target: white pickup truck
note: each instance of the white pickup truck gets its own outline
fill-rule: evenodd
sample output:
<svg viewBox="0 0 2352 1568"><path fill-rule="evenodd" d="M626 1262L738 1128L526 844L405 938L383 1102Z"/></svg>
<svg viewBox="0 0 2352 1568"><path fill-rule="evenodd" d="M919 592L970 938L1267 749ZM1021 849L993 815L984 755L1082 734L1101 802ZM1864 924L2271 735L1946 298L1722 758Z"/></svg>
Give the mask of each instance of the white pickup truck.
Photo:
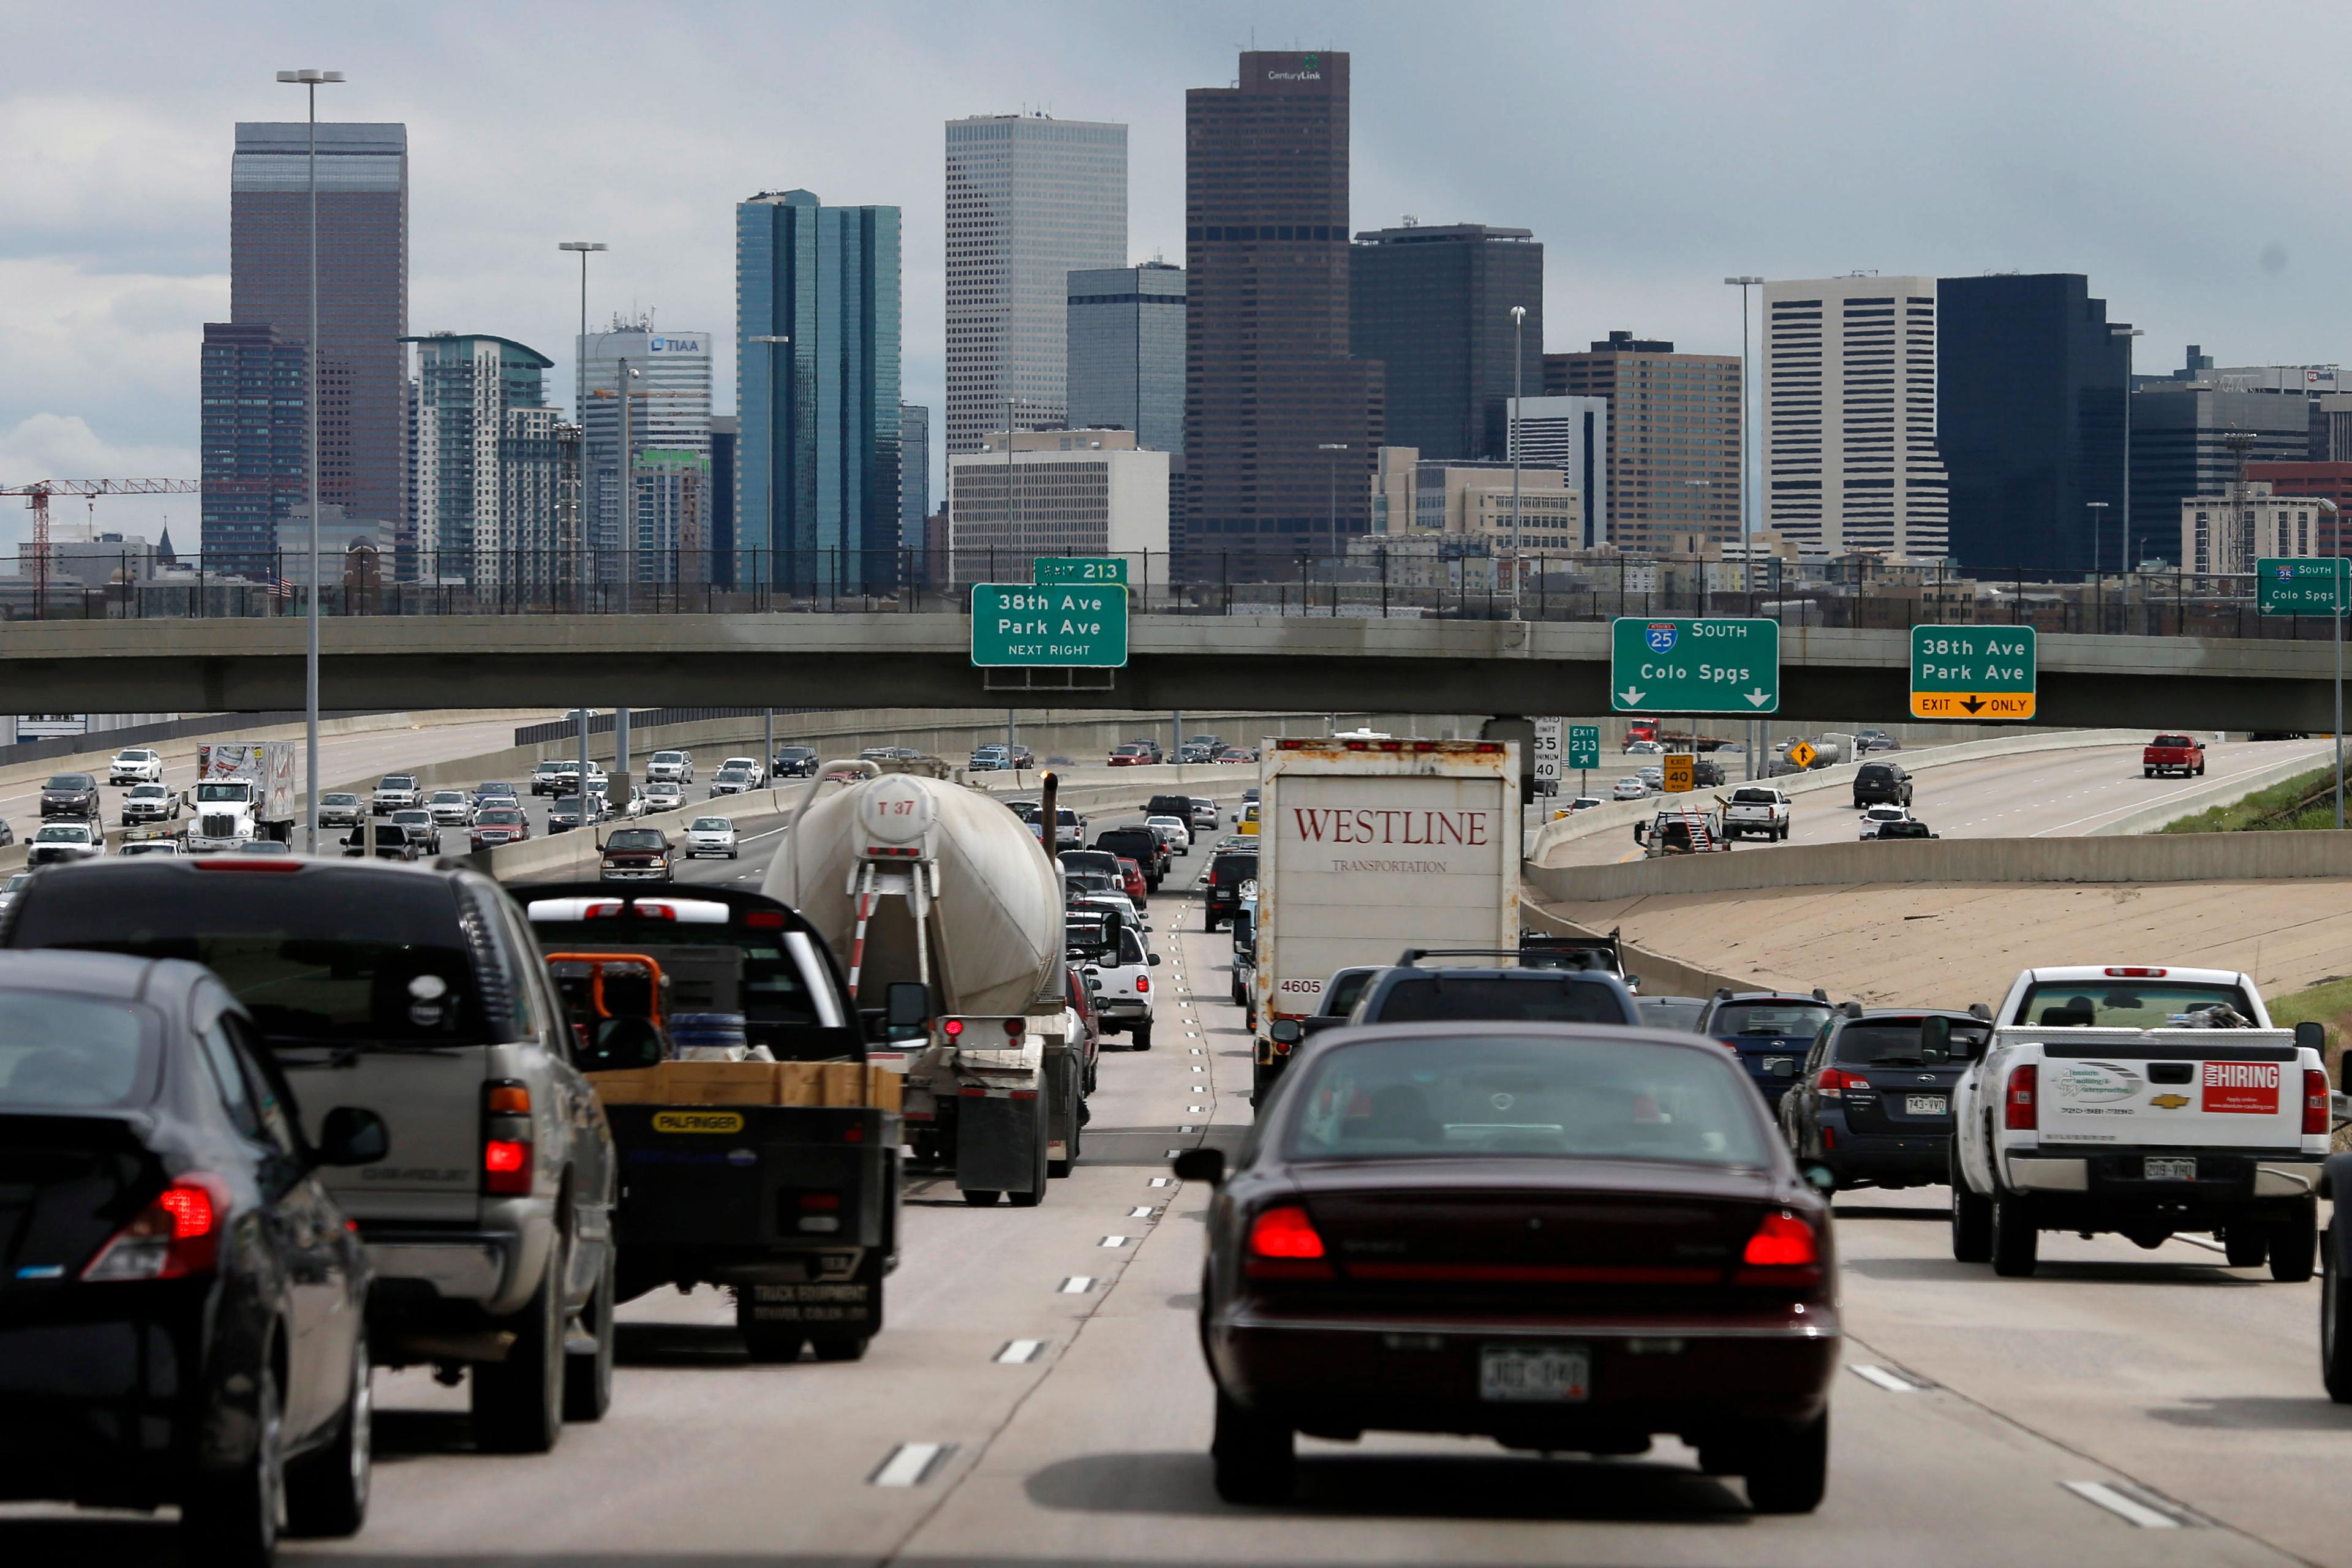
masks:
<svg viewBox="0 0 2352 1568"><path fill-rule="evenodd" d="M1790 831L1792 807L1789 796L1777 785L1753 784L1738 787L1725 802L1722 817L1724 837L1727 841L1759 837L1769 841L1785 841Z"/></svg>
<svg viewBox="0 0 2352 1568"><path fill-rule="evenodd" d="M2221 1241L2231 1267L2268 1265L2273 1280L2307 1281L2315 1262L2316 1191L2330 1142L2330 1098L2317 1023L2274 1028L2252 978L2233 972L2149 966L2088 966L2024 970L1995 1013L1992 1038L1955 1086L1951 1177L1953 1256L1963 1261L1989 1261L2004 1277L2034 1272L2039 1231L2115 1232L2152 1249L2177 1232L2210 1232Z"/></svg>

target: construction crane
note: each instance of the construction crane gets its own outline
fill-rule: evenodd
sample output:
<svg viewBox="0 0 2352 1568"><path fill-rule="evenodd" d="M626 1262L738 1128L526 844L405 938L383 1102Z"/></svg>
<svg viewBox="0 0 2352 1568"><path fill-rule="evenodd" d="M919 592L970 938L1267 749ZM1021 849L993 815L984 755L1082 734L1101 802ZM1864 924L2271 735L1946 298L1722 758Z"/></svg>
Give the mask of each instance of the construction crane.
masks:
<svg viewBox="0 0 2352 1568"><path fill-rule="evenodd" d="M24 496L34 513L34 533L32 546L37 583L37 604L45 611L50 561L51 526L49 503L52 494L82 497L90 501L93 512L96 497L115 495L200 494L200 481L190 479L44 479L22 485L0 487L0 496Z"/></svg>

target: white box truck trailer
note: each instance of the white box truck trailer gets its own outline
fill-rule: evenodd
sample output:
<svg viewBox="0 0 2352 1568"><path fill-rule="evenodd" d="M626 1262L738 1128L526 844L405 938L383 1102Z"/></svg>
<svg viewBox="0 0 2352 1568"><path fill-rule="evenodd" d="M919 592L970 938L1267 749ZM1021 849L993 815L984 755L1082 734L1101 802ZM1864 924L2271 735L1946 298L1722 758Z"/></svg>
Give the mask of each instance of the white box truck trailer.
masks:
<svg viewBox="0 0 2352 1568"><path fill-rule="evenodd" d="M296 818L295 750L293 742L226 742L201 745L185 845L190 853L230 849L259 838L291 842Z"/></svg>
<svg viewBox="0 0 2352 1568"><path fill-rule="evenodd" d="M1263 744L1255 932L1254 1090L1263 1091L1280 1072L1306 1019L1319 1012L1327 981L1345 967L1394 964L1406 948L1512 952L1518 947L1521 832L1517 746L1512 742L1336 737L1266 739Z"/></svg>

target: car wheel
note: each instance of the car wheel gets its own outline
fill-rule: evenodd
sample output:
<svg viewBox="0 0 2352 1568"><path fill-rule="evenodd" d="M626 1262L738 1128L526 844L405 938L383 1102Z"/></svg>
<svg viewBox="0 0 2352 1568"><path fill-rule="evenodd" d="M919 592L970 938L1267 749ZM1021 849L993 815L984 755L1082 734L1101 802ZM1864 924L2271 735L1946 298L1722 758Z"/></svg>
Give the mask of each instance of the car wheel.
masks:
<svg viewBox="0 0 2352 1568"><path fill-rule="evenodd" d="M1266 1064L1253 1062L1251 1101L1253 1107L1262 1106L1275 1079L1276 1075Z"/></svg>
<svg viewBox="0 0 2352 1568"><path fill-rule="evenodd" d="M2229 1226L2221 1236L2227 1265L2231 1268L2247 1268L2263 1266L2268 1260L2270 1237L2266 1230L2251 1223Z"/></svg>
<svg viewBox="0 0 2352 1568"><path fill-rule="evenodd" d="M1148 1022L1134 1026L1129 1030L1129 1047L1136 1051L1150 1051L1152 1042L1152 1025Z"/></svg>
<svg viewBox="0 0 2352 1568"><path fill-rule="evenodd" d="M2333 1264L2333 1250L2336 1245L2331 1227L2328 1244L2331 1250L2330 1265L2322 1270L2322 1286L2320 1334L2323 1380L2333 1403L2352 1405L2352 1292L2344 1289L2344 1271Z"/></svg>
<svg viewBox="0 0 2352 1568"><path fill-rule="evenodd" d="M591 1423L601 1420L610 1408L616 1331L614 1317L617 1266L616 1250L608 1243L599 1282L580 1313L581 1327L593 1339L593 1350L574 1352L568 1347L564 1368L563 1418L569 1422Z"/></svg>
<svg viewBox="0 0 2352 1568"><path fill-rule="evenodd" d="M1984 1263L1991 1260L1991 1214L1989 1201L1969 1190L1956 1163L1948 1177L1951 1194L1950 1222L1952 1255L1956 1260L1969 1263Z"/></svg>
<svg viewBox="0 0 2352 1568"><path fill-rule="evenodd" d="M198 1472L182 1506L182 1531L190 1561L223 1568L268 1568L274 1559L284 1498L282 1411L275 1371L266 1362L256 1378L254 1448L252 1454L232 1470Z"/></svg>
<svg viewBox="0 0 2352 1568"><path fill-rule="evenodd" d="M1750 1504L1755 1512L1771 1514L1810 1513L1819 1507L1826 1489L1829 1417L1826 1412L1795 1431L1777 1432L1757 1439L1744 1473Z"/></svg>
<svg viewBox="0 0 2352 1568"><path fill-rule="evenodd" d="M819 1362L854 1362L862 1360L869 1345L871 1336L853 1335L813 1337L809 1342L814 1357Z"/></svg>
<svg viewBox="0 0 2352 1568"><path fill-rule="evenodd" d="M761 1321L754 1316L756 1308L753 1298L757 1288L738 1286L735 1289L736 1325L752 1362L770 1364L796 1363L806 1336L798 1324Z"/></svg>
<svg viewBox="0 0 2352 1568"><path fill-rule="evenodd" d="M511 1453L545 1453L552 1450L561 1434L565 1358L562 1294L562 1237L557 1238L531 1300L510 1323L516 1336L504 1362L477 1363L472 1373L471 1410L477 1437L485 1449Z"/></svg>
<svg viewBox="0 0 2352 1568"><path fill-rule="evenodd" d="M2027 1199L2004 1194L1990 1200L1990 1259L1996 1275L2021 1279L2034 1274L2038 1262L2038 1234Z"/></svg>
<svg viewBox="0 0 2352 1568"><path fill-rule="evenodd" d="M2313 1275L2316 1244L2316 1198L2297 1199L2290 1216L2276 1222L2269 1231L2269 1264L2273 1280L2282 1283L2306 1282Z"/></svg>
<svg viewBox="0 0 2352 1568"><path fill-rule="evenodd" d="M1295 1436L1291 1428L1241 1408L1220 1389L1216 1395L1212 1452L1215 1489L1221 1500L1234 1503L1273 1503L1287 1500L1294 1489L1296 1474Z"/></svg>
<svg viewBox="0 0 2352 1568"><path fill-rule="evenodd" d="M2157 776L2157 770L2153 768L2144 768L2144 778L2151 779Z"/></svg>
<svg viewBox="0 0 2352 1568"><path fill-rule="evenodd" d="M334 1437L328 1444L287 1464L285 1491L288 1534L306 1538L346 1538L358 1532L364 1523L372 1483L372 1366L363 1332L355 1338L352 1386Z"/></svg>

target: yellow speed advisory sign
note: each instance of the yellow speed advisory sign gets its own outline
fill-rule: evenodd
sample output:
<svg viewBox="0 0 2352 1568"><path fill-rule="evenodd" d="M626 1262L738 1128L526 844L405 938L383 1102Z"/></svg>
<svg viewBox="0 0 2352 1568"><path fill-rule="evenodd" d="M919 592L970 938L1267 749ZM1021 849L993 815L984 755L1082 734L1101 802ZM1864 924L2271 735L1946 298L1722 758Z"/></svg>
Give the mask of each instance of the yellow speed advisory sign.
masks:
<svg viewBox="0 0 2352 1568"><path fill-rule="evenodd" d="M1695 789L1695 755L1676 753L1664 756L1662 766L1663 793L1686 793Z"/></svg>
<svg viewBox="0 0 2352 1568"><path fill-rule="evenodd" d="M652 1120L653 1130L659 1132L699 1134L719 1134L740 1132L745 1125L744 1116L737 1112L711 1110L663 1110L656 1113Z"/></svg>

